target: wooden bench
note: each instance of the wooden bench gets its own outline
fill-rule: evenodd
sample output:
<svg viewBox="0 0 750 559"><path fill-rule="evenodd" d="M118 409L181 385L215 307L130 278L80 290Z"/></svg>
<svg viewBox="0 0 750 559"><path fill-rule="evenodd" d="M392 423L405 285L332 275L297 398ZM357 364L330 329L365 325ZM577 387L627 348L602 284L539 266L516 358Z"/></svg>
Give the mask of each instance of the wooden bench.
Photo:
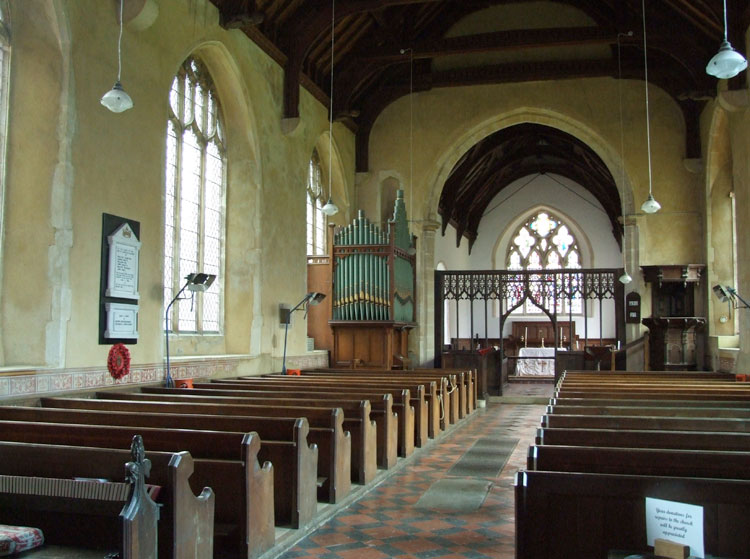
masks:
<svg viewBox="0 0 750 559"><path fill-rule="evenodd" d="M86 555L80 548L117 552L120 557L136 557L146 559L156 559L158 555L157 530L159 515L158 506L146 491L145 478L150 476L151 464L146 456L141 437L134 437L127 462L120 461L118 470L113 478L82 479L81 471L93 471L80 463L82 454L78 452L80 470L73 470L74 474L57 477L48 473L42 475L42 468L33 463L28 447L0 444L3 459L0 463L0 507L4 524L31 526L41 529L47 545L71 547L70 553ZM25 552L23 557L49 557L50 553L43 547ZM99 477L108 469L96 466L93 470ZM77 452L68 448L63 451L69 457ZM118 453L117 459L122 460L124 454Z"/></svg>
<svg viewBox="0 0 750 559"><path fill-rule="evenodd" d="M456 423L459 419L461 387L457 375L449 373L437 374L428 372L424 375L413 374L409 373L389 372L385 370L339 369L320 368L312 370L304 370L303 375L308 373L321 372L328 374L336 374L359 375L363 377L384 376L393 378L397 375L408 376L409 380L424 381L434 380L439 382L438 391L439 408L432 413L438 413L441 429L445 429L450 425Z"/></svg>
<svg viewBox="0 0 750 559"><path fill-rule="evenodd" d="M309 442L316 442L314 434L323 429L329 429L335 433L334 439L340 439L348 433L351 450L351 482L365 484L370 482L375 476L377 468L375 457L375 422L370 419L370 401L360 401L360 406L345 416L342 408L282 408L267 406L254 406L225 403L221 398L193 398L186 401L182 398L168 397L169 401L146 399L142 397L131 400L82 399L66 398L41 398L41 406L74 409L89 409L119 411L138 411L156 413L181 413L215 415L277 417L306 417L310 426ZM324 454L318 446L318 459ZM205 403L195 400L203 400L211 403Z"/></svg>
<svg viewBox="0 0 750 559"><path fill-rule="evenodd" d="M654 416L677 417L700 417L723 418L750 418L750 408L744 407L700 407L672 406L666 407L654 405L644 406L630 406L614 405L610 406L560 405L547 405L546 414L573 415L628 416Z"/></svg>
<svg viewBox="0 0 750 559"><path fill-rule="evenodd" d="M176 413L167 413L165 409L158 412L129 411L119 410L114 414L109 410L66 409L50 407L27 407L0 407L0 419L19 421L41 421L45 422L127 426L136 427L159 427L238 432L256 431L263 441L293 441L298 434L296 430L296 418L238 417ZM351 489L350 473L351 439L339 429L339 440L334 440L334 430L309 427L308 442L315 444L322 443L318 447L318 471L319 497L323 500L333 502L347 495ZM334 410L339 412L339 428L343 419L342 410Z"/></svg>
<svg viewBox="0 0 750 559"><path fill-rule="evenodd" d="M750 451L750 434L729 432L671 431L644 430L562 428L538 428L534 444L544 445L587 446L631 448L692 449L699 450L732 451Z"/></svg>
<svg viewBox="0 0 750 559"><path fill-rule="evenodd" d="M686 477L702 477L732 479L750 479L750 452L702 451L691 449L610 448L575 446L531 445L528 450L527 463L527 470L626 474Z"/></svg>
<svg viewBox="0 0 750 559"><path fill-rule="evenodd" d="M429 407L437 402L436 383L408 383L403 381L359 379L348 377L337 378L326 375L306 375L300 376L271 375L259 377L255 376L212 380L213 384L262 387L265 385L252 383L277 382L291 384L293 388L307 390L311 384L314 392L338 393L353 390L378 391L386 389L391 393L394 399L394 406L403 396L403 390L408 390L411 410L407 413L413 415L414 429L414 446L420 447L426 444L429 433ZM396 412L401 415L399 408L394 408ZM281 385L282 389L287 386Z"/></svg>
<svg viewBox="0 0 750 559"><path fill-rule="evenodd" d="M149 448L163 451L186 450L193 456L195 469L192 479L196 486L211 486L216 495L215 508L214 540L218 549L252 558L257 557L274 545L274 517L286 515L280 522L294 525L306 520L288 503L279 513L274 506L274 469L268 461L261 467L258 460L261 449L260 437L255 433L234 433L172 429L138 428L45 423L0 421L0 440L49 444L67 444L105 448L120 447L127 443L134 434L141 433ZM266 445L266 454L279 463L279 470L284 470L284 459L288 459L290 450L281 448L289 443ZM313 503L315 499L315 467L312 463L311 477ZM307 450L311 460L317 454L311 449Z"/></svg>
<svg viewBox="0 0 750 559"><path fill-rule="evenodd" d="M154 395L160 398L165 396L190 397L213 397L234 398L236 404L246 404L285 407L322 407L326 408L341 407L346 415L348 409L359 408L363 399L352 395L317 398L304 397L294 398L280 394L275 398L264 395L260 396L243 394L241 390L201 389L191 389L147 388L143 388L141 393L145 395ZM382 394L379 399L370 398L370 417L376 422L376 457L378 468L389 469L395 465L397 459L398 439L398 419L393 410L393 397L389 394ZM132 397L134 393L130 393L125 399Z"/></svg>
<svg viewBox="0 0 750 559"><path fill-rule="evenodd" d="M189 481L194 470L194 461L189 452L170 453L149 451L145 456L152 462L148 483L160 486L159 500L162 504L158 529L159 556L177 559L210 559L213 555L214 494L211 488L205 487L197 498L192 491ZM69 479L76 477L90 478L121 479L124 473L123 465L131 456L131 451L73 446L16 443L0 441L0 475L20 475Z"/></svg>
<svg viewBox="0 0 750 559"><path fill-rule="evenodd" d="M619 400L632 399L644 400L648 399L665 400L719 400L750 401L750 391L712 390L699 391L673 390L652 391L647 389L635 391L618 390L614 391L583 391L579 390L571 391L562 389L555 392L553 398L582 398L615 399Z"/></svg>
<svg viewBox="0 0 750 559"><path fill-rule="evenodd" d="M442 395L443 429L448 425L457 423L460 418L464 417L467 413L470 401L473 410L476 406L476 385L473 371L440 369L420 369L406 372L401 371L344 369L317 369L311 372L322 371L332 374L350 374L366 376L378 375L393 378L399 377L414 380L434 380L444 384L444 389L440 391ZM308 372L303 371L303 375Z"/></svg>
<svg viewBox="0 0 750 559"><path fill-rule="evenodd" d="M679 408L684 407L697 408L701 407L714 408L729 408L748 407L747 401L743 400L713 400L696 399L690 400L661 400L657 398L652 399L646 398L642 399L634 398L619 399L615 398L551 398L550 405L578 406L608 406L631 407L646 407L657 406L663 408Z"/></svg>
<svg viewBox="0 0 750 559"><path fill-rule="evenodd" d="M304 417L318 426L327 425L330 420L330 414L336 409L342 409L344 413L343 427L351 433L352 452L351 456L352 482L363 484L369 483L376 476L378 464L378 449L377 424L371 417L371 405L368 400L354 401L341 401L317 407L308 406L276 405L276 401L269 403L267 399L260 403L241 397L201 396L194 395L188 389L174 394L151 394L136 392L100 392L96 394L97 400L86 400L82 403L67 399L59 399L54 405L58 407L62 406L82 408L89 406L88 402L106 401L105 407L121 401L126 405L134 407L138 404L168 404L180 407L181 412L210 413L222 415L246 415L276 417ZM383 455L387 455L387 447L381 450ZM42 398L42 405L47 405L47 400ZM395 442L393 448L395 460Z"/></svg>
<svg viewBox="0 0 750 559"><path fill-rule="evenodd" d="M717 372L677 371L611 371L604 372L567 370L561 373L561 379L586 379L590 378L597 379L654 379L663 378L675 380L684 379L721 379L734 378L731 374Z"/></svg>
<svg viewBox="0 0 750 559"><path fill-rule="evenodd" d="M118 420L121 415L102 412L87 412L99 413L99 424L55 421L54 416L68 415L73 419L74 410L49 410L41 408L29 408L41 412L39 419L18 417L12 420L3 419L11 408L5 408L0 411L0 426L6 426L11 433L15 431L30 435L40 432L47 433L46 429L63 427L71 431L76 430L99 437L104 433L111 433L112 437L122 437L124 433L139 432L148 444L156 450L173 450L176 442L165 443L163 438L156 439L156 434L179 432L188 435L181 437L180 445L196 458L233 460L238 459L243 439L249 431L228 431L221 429L212 429L210 424L198 429L188 426L173 426L174 421L163 422L159 413L152 418L154 425L150 427L127 425L138 421L134 416L122 421ZM298 418L289 424L289 435L275 440L261 439L262 443L258 455L259 460L271 462L274 470L273 495L275 518L277 524L298 528L310 523L316 512L317 478L317 447L306 442L309 428L306 418ZM108 425L109 420L104 415L114 419L115 425ZM214 437L216 442L209 444L210 437ZM79 421L90 421L81 416ZM196 436L206 434L199 440ZM0 437L9 436L5 432ZM83 416L86 412L78 411Z"/></svg>
<svg viewBox="0 0 750 559"><path fill-rule="evenodd" d="M646 497L689 503L704 507L704 534L706 551L714 556L731 557L747 557L750 546L750 532L747 528L747 518L750 513L750 481L701 478L687 478L610 474L527 471L517 472L515 483L516 525L516 555L517 559L605 558L612 549L645 552L646 525L644 501Z"/></svg>
<svg viewBox="0 0 750 559"><path fill-rule="evenodd" d="M750 433L750 420L741 418L685 417L636 416L569 415L548 414L542 417L541 421L542 427L557 428L610 429L641 430L701 431Z"/></svg>
<svg viewBox="0 0 750 559"><path fill-rule="evenodd" d="M258 377L254 379L230 379L208 383L194 383L194 390L239 390L243 395L264 398L268 395L275 398L282 396L299 400L310 398L334 400L342 398L367 399L377 401L381 400L384 394L390 394L392 398L392 410L396 414L397 430L397 455L405 458L414 452L416 428L416 410L411 404L411 392L407 389L358 385L354 386L346 386L331 382L302 379L302 377L274 377ZM424 406L424 394L422 386L421 401ZM296 381L291 379L301 379Z"/></svg>

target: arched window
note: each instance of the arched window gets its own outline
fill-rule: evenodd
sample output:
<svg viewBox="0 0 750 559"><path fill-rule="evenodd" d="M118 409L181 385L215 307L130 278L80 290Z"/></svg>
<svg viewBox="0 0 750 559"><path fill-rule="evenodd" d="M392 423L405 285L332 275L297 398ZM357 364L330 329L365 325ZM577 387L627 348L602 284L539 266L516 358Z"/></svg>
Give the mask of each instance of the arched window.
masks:
<svg viewBox="0 0 750 559"><path fill-rule="evenodd" d="M0 4L0 263L2 262L3 216L6 167L6 144L8 121L8 102L10 63L10 20L7 2L3 0Z"/></svg>
<svg viewBox="0 0 750 559"><path fill-rule="evenodd" d="M181 287L187 275L194 272L217 274L218 278L206 293L196 293L195 301L179 301L173 306L170 327L173 332L194 333L217 333L221 330L222 306L222 278L224 215L226 180L226 153L220 108L215 88L207 70L198 59L188 58L178 72L171 86L166 146L167 150L165 199L164 306L168 304Z"/></svg>
<svg viewBox="0 0 750 559"><path fill-rule="evenodd" d="M326 248L325 244L326 238L326 217L322 210L323 205L326 203L322 187L322 176L320 160L317 150L314 150L309 164L307 191L307 255L313 256L325 254Z"/></svg>
<svg viewBox="0 0 750 559"><path fill-rule="evenodd" d="M581 255L578 243L570 228L557 217L545 210L540 210L518 227L512 236L507 250L506 265L508 270L543 270L576 269L581 268ZM567 300L558 300L557 313L572 312L579 315L582 311L581 299L572 299L569 309ZM543 312L531 302L527 300L515 313L538 314Z"/></svg>

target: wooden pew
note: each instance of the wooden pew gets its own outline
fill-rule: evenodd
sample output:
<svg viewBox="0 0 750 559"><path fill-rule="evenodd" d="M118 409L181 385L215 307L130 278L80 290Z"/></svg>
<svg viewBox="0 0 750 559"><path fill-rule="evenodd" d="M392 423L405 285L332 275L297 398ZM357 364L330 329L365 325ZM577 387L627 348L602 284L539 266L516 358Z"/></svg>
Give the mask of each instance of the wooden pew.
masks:
<svg viewBox="0 0 750 559"><path fill-rule="evenodd" d="M686 477L704 477L728 479L750 479L750 452L702 451L691 449L605 448L601 447L533 445L528 449L527 462L527 470L626 474Z"/></svg>
<svg viewBox="0 0 750 559"><path fill-rule="evenodd" d="M255 433L232 433L167 429L138 428L149 448L163 451L186 450L193 456L195 469L192 479L196 486L211 486L216 494L215 510L214 540L218 549L226 549L250 558L258 557L274 545L274 469L269 461L260 466L258 456L261 449L260 437ZM1 439L6 441L31 442L46 444L67 444L105 448L120 447L137 432L133 428L41 423L0 421ZM277 444L274 451L266 452L275 458L281 453ZM281 512L291 516L293 511L286 510ZM314 458L315 454L310 448L308 453Z"/></svg>
<svg viewBox="0 0 750 559"><path fill-rule="evenodd" d="M455 392L459 397L458 401L454 403L449 396L446 401L452 403L446 408L452 411L449 416L449 423L454 423L459 419L476 409L477 385L475 377L476 372L472 370L454 369L419 369L407 371L395 371L372 369L342 369L320 368L311 370L303 370L301 375L316 374L361 376L362 377L419 380L432 380L439 381L443 379L447 380L449 393Z"/></svg>
<svg viewBox="0 0 750 559"><path fill-rule="evenodd" d="M585 379L589 378L600 379L636 379L638 380L656 378L663 378L675 380L684 379L717 379L721 380L729 378L734 379L733 375L725 373L716 372L684 371L611 371L602 372L590 371L580 371L571 370L565 371L561 374L561 379Z"/></svg>
<svg viewBox="0 0 750 559"><path fill-rule="evenodd" d="M174 450L177 444L196 458L234 460L240 457L240 450L248 432L235 432L206 429L199 430L170 427L151 427L120 425L98 425L0 419L0 429L4 429L1 438L31 442L58 443L50 439L66 432L78 434L79 439L90 438L100 446L112 443L102 437L109 434L116 442L130 433L141 434L148 445L156 450ZM306 419L298 418L292 428L293 433L288 440L262 440L257 459L270 462L274 468L273 499L276 524L300 528L311 521L316 512L317 478L317 446L306 443L309 427ZM43 436L46 440L30 440ZM170 435L175 439L168 439L165 435ZM52 413L59 410L44 410Z"/></svg>
<svg viewBox="0 0 750 559"><path fill-rule="evenodd" d="M158 529L159 556L177 559L209 559L213 556L214 494L211 488L205 487L196 498L189 483L194 470L194 460L188 451L175 453L148 451L145 456L151 461L151 470L147 483L160 486L159 501L165 505L161 508ZM127 450L27 443L16 443L0 441L0 475L19 475L71 479L75 477L108 479L113 480L122 479L124 475L123 465L132 455Z"/></svg>
<svg viewBox="0 0 750 559"><path fill-rule="evenodd" d="M306 389L311 383L313 392L339 393L354 390L376 391L388 389L394 398L394 406L403 396L403 390L409 391L411 409L408 413L414 416L414 446L420 447L426 444L429 433L429 405L436 405L437 399L436 383L432 381L422 383L393 380L384 380L364 378L355 378L347 376L338 378L330 375L306 375L300 376L270 375L268 376L251 376L234 378L212 379L213 384L263 387L263 383L274 382L287 383L279 386L286 389L286 384L291 384L292 389ZM400 415L400 410L396 407L396 412Z"/></svg>
<svg viewBox="0 0 750 559"><path fill-rule="evenodd" d="M98 409L141 409L145 411L153 409L140 404L162 404L182 413L208 413L218 415L243 415L277 417L305 417L318 428L330 424L330 416L337 409L342 409L344 413L343 428L350 432L352 451L351 456L352 482L366 484L373 480L377 472L377 423L370 419L371 404L367 400L347 402L340 402L334 407L330 405L317 407L287 406L263 403L257 404L245 398L208 396L197 396L186 390L174 395L164 395L140 393L100 392L96 394L98 399L77 400L64 398L54 399L54 404L48 404L49 399L42 399L42 405L83 409L94 406Z"/></svg>
<svg viewBox="0 0 750 559"><path fill-rule="evenodd" d="M750 392L725 390L687 391L668 390L654 391L647 390L631 391L618 390L608 391L578 391L558 390L552 398L588 398L625 400L626 399L636 399L643 400L647 399L670 400L719 400L750 401Z"/></svg>
<svg viewBox="0 0 750 559"><path fill-rule="evenodd" d="M645 553L645 497L650 497L693 504L704 507L704 530L706 551L714 556L729 557L746 557L750 544L750 532L745 524L750 510L750 481L701 478L685 478L610 474L527 471L517 472L515 484L516 520L516 555L518 559L588 558L608 556L609 551L617 549Z"/></svg>
<svg viewBox="0 0 750 559"><path fill-rule="evenodd" d="M79 470L68 476L40 475L35 464L21 463L30 456L22 449L1 446L3 457L9 463L0 465L0 506L4 523L20 526L32 526L41 530L46 544L55 547L37 549L26 552L23 556L48 556L59 552L57 546L71 547L65 554L88 555L87 549L98 550L100 554L115 550L119 557L136 557L146 559L156 559L158 555L157 530L159 515L158 506L146 491L145 478L150 475L151 463L145 455L142 439L136 436L126 457L119 453L119 468L113 479L102 478L83 480ZM19 455L8 456L8 450L19 450ZM97 476L103 470L96 468Z"/></svg>
<svg viewBox="0 0 750 559"><path fill-rule="evenodd" d="M462 373L442 372L437 373L427 370L411 373L381 370L363 369L340 369L320 368L312 370L303 370L303 375L308 373L319 372L330 374L360 375L364 377L375 375L387 376L394 378L399 375L407 377L412 380L434 380L439 381L441 385L438 389L440 394L439 398L441 405L438 411L442 430L449 425L457 423L462 409L462 394L465 402L466 394L467 374Z"/></svg>
<svg viewBox="0 0 750 559"><path fill-rule="evenodd" d="M560 405L547 405L546 414L575 415L632 416L694 417L729 418L750 418L750 407L696 407L674 406L666 407L653 405L645 406L628 406L614 405L610 406Z"/></svg>
<svg viewBox="0 0 750 559"><path fill-rule="evenodd" d="M608 406L631 407L648 407L657 406L663 408L677 408L684 407L697 408L701 407L714 408L720 408L724 407L728 408L749 407L747 400L713 400L696 399L690 400L661 400L657 398L646 398L642 399L634 398L621 399L613 398L553 398L549 401L551 405L579 406Z"/></svg>
<svg viewBox="0 0 750 559"><path fill-rule="evenodd" d="M543 445L586 446L634 448L687 449L725 451L750 451L750 434L733 432L668 431L648 430L561 428L538 428L534 444Z"/></svg>
<svg viewBox="0 0 750 559"><path fill-rule="evenodd" d="M341 407L346 415L348 409L359 408L363 399L353 396L346 398L339 396L319 398L302 397L294 398L279 393L276 398L243 394L241 390L200 389L191 389L187 391L183 389L157 388L142 388L141 393L154 395L160 398L167 396L173 396L184 397L188 391L188 397L227 397L237 399L232 403L285 407L322 407L330 409L334 407ZM389 394L382 394L380 399L370 399L370 417L376 422L376 456L378 467L384 469L389 469L395 465L397 459L398 441L398 419L393 410L393 397ZM131 394L124 399L130 399Z"/></svg>
<svg viewBox="0 0 750 559"><path fill-rule="evenodd" d="M19 421L29 421L139 427L159 427L238 432L256 431L263 441L275 440L295 442L297 418L240 417L167 413L164 409L158 413L119 410L116 414L106 411L38 407L0 406L0 419ZM319 489L319 497L323 500L333 502L347 495L351 489L350 472L350 458L351 454L350 437L343 437L343 432L339 431L340 438L335 441L332 429L318 429L310 426L308 442L318 444L318 477L326 480ZM340 420L343 420L343 412L338 410Z"/></svg>
<svg viewBox="0 0 750 559"><path fill-rule="evenodd" d="M684 417L640 416L565 415L554 414L548 414L543 416L541 421L542 427L551 428L615 429L638 430L705 431L750 433L750 421L742 418Z"/></svg>
<svg viewBox="0 0 750 559"><path fill-rule="evenodd" d="M411 406L411 393L409 389L358 385L352 386L323 381L309 381L300 377L278 377L274 378L266 377L257 377L253 379L233 379L219 380L209 383L194 383L194 390L238 390L244 395L263 398L270 394L273 398L281 396L303 400L310 398L335 400L342 398L349 398L380 400L384 394L390 394L393 399L392 409L396 415L398 433L397 440L397 456L406 457L413 453L416 435L416 408ZM424 390L422 386L420 394L422 405L419 409L421 415L424 404ZM291 379L302 379L297 381Z"/></svg>

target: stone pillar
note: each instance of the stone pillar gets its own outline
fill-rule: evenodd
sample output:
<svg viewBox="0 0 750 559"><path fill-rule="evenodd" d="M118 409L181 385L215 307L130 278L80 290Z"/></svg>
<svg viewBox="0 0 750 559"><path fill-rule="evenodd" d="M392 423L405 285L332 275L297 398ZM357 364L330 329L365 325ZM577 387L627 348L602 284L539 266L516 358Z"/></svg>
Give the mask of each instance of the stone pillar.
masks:
<svg viewBox="0 0 750 559"><path fill-rule="evenodd" d="M411 338L410 350L417 355L418 365L431 364L435 354L434 325L434 305L435 235L441 223L429 220L421 223L422 228L417 248L417 266L418 312L417 317L418 325Z"/></svg>
<svg viewBox="0 0 750 559"><path fill-rule="evenodd" d="M625 295L632 292L644 293L644 282L639 263L639 233L637 221L635 216L624 216L623 223L624 228L623 239L624 260L627 272L632 277L632 281L625 286ZM630 351L627 355L627 362L626 366L628 370L643 370L645 356L643 351L638 352ZM639 338L643 329L642 324L630 324L626 322L625 333L627 343ZM642 296L641 305L641 317L648 316L644 314L644 299Z"/></svg>

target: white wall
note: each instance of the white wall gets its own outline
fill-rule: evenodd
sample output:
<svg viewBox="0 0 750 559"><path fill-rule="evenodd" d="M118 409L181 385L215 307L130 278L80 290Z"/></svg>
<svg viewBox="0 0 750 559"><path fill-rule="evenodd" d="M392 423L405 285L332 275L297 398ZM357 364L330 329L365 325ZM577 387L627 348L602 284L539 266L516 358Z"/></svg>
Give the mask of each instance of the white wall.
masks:
<svg viewBox="0 0 750 559"><path fill-rule="evenodd" d="M455 228L447 227L445 236L437 235L435 245L435 260L442 263L447 270L484 270L505 268L505 255L515 229L533 213L544 207L565 221L578 241L583 268L622 268L622 253L613 235L610 221L603 208L589 192L579 184L560 176L540 175L525 177L511 184L493 199L485 211L472 252L468 255L468 242L464 238L457 249ZM469 337L472 331L483 338L485 334L485 306L483 301L475 301L473 329L471 322L471 307L469 301L460 301L459 306L459 333L461 338ZM602 338L615 338L614 300L604 300L602 307ZM599 338L599 301L589 301L588 338ZM487 337L499 338L499 320L496 306L490 301L487 312ZM514 316L505 323L503 337L510 335L512 321L540 321L546 319L546 315ZM456 301L449 301L451 330L444 338L456 337ZM574 317L577 333L581 339L584 335L584 316Z"/></svg>

